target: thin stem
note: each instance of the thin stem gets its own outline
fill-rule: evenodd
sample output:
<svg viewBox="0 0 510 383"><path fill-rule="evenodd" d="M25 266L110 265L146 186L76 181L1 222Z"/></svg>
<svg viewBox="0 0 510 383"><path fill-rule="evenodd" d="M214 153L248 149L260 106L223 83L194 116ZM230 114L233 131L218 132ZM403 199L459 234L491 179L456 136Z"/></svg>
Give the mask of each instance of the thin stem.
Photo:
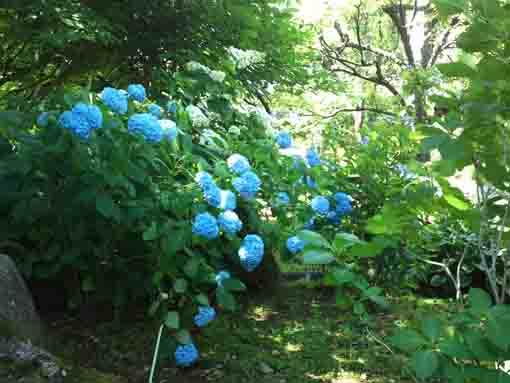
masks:
<svg viewBox="0 0 510 383"><path fill-rule="evenodd" d="M156 368L157 360L159 352L160 343L163 331L164 325L162 324L159 329L158 335L157 337L155 349L151 368L149 380L149 383L153 383L153 379Z"/></svg>

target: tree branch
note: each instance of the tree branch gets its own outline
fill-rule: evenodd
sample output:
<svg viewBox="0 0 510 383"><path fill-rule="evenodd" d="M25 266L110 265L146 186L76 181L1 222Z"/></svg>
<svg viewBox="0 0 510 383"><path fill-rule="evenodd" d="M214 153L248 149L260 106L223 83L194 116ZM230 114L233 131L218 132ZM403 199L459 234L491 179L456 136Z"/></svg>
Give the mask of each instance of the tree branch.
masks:
<svg viewBox="0 0 510 383"><path fill-rule="evenodd" d="M314 117L319 117L324 119L328 119L336 117L337 115L341 113L356 112L369 112L387 115L396 117L397 115L394 113L382 110L377 108L363 107L359 107L355 108L351 108L339 109L334 112L331 114L327 115L323 115L316 113L312 112L309 114L303 114L303 116L309 117L313 116Z"/></svg>

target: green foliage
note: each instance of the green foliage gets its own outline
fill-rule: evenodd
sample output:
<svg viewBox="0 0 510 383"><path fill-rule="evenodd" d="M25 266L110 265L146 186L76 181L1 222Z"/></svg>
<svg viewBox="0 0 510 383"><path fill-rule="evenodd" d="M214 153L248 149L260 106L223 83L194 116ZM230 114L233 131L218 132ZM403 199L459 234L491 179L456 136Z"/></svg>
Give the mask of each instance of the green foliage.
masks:
<svg viewBox="0 0 510 383"><path fill-rule="evenodd" d="M510 381L510 376L498 368L510 357L510 337L503 329L510 324L510 308L505 305L493 305L490 297L485 291L478 289L471 289L469 293L468 307L455 309L452 314L433 312L423 315L420 321L420 325L417 329L405 328L399 329L391 339L392 344L410 356L409 363L417 378L421 381L427 381L435 379L446 379L452 382L477 381L484 382L505 382Z"/></svg>

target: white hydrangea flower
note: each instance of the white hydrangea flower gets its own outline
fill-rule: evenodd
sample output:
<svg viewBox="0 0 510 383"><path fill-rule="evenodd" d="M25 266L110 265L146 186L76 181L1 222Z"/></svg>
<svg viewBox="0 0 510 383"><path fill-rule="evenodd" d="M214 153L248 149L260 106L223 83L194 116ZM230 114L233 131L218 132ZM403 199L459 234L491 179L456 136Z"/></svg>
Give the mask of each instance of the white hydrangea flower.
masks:
<svg viewBox="0 0 510 383"><path fill-rule="evenodd" d="M209 126L210 121L198 107L194 105L188 105L190 106L186 107L186 111L190 119L193 126L198 128L202 127L206 127Z"/></svg>
<svg viewBox="0 0 510 383"><path fill-rule="evenodd" d="M186 69L191 72L196 72L201 71L207 73L208 75L211 71L209 68L199 63L194 61L191 61L186 64Z"/></svg>
<svg viewBox="0 0 510 383"><path fill-rule="evenodd" d="M241 129L237 126L233 125L229 127L228 132L228 133L239 136L241 133Z"/></svg>
<svg viewBox="0 0 510 383"><path fill-rule="evenodd" d="M268 132L274 133L272 126L272 119L270 115L264 110L258 108L254 111L252 112L257 120L263 125L264 129Z"/></svg>
<svg viewBox="0 0 510 383"><path fill-rule="evenodd" d="M221 83L225 80L226 76L225 72L221 71L214 70L209 73L210 78L214 81Z"/></svg>
<svg viewBox="0 0 510 383"><path fill-rule="evenodd" d="M264 62L265 58L265 53L252 50L243 50L232 47L231 46L228 50L238 69L244 69L252 65L257 64Z"/></svg>

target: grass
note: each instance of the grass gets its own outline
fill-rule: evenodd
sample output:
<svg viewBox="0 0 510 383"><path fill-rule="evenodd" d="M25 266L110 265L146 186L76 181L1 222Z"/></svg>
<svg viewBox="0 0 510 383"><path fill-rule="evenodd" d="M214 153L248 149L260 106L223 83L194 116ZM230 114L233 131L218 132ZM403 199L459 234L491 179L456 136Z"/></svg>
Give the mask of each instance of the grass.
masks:
<svg viewBox="0 0 510 383"><path fill-rule="evenodd" d="M403 372L401 360L392 354L384 342L395 326L411 323L416 310L442 305L442 301L407 298L394 299L394 307L390 312L374 313L369 323L362 323L349 312L344 312L335 307L331 292L312 288L302 283L284 284L275 294L268 295L262 292L243 297L240 310L233 314L221 313L219 319L194 337L201 354L199 365L187 370L180 370L175 367L171 356L160 361L156 382L202 383L207 382L234 383L258 383L262 380L266 383L404 383L413 381ZM71 318L55 321L52 327L58 341L55 351L73 364L120 376L119 383L138 383L147 382L158 324L148 321L143 312L119 326L111 323L96 325Z"/></svg>

